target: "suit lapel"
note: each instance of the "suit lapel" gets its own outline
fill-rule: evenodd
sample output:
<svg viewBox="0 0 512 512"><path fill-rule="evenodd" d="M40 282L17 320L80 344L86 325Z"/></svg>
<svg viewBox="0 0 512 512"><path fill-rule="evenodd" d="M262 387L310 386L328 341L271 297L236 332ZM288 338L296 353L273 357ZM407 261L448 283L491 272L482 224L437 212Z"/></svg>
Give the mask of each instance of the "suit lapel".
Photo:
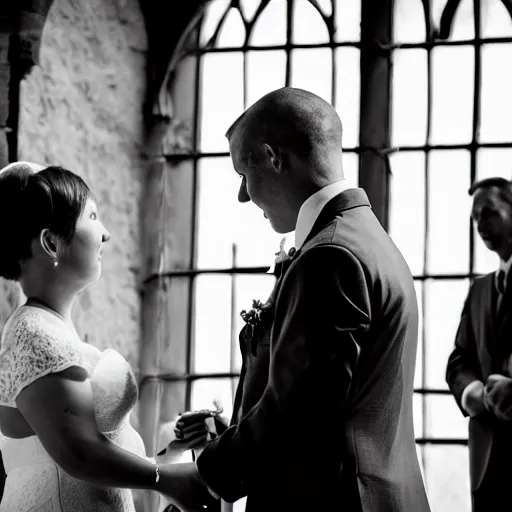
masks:
<svg viewBox="0 0 512 512"><path fill-rule="evenodd" d="M326 205L322 210L306 239L303 246L316 235L337 216L344 211L363 206L371 207L366 192L360 188L353 188L340 193L331 200Z"/></svg>
<svg viewBox="0 0 512 512"><path fill-rule="evenodd" d="M247 371L247 366L246 361L251 349L245 338L247 326L243 327L239 335L239 344L243 362L239 381L237 386L230 425L238 424L238 419L239 411L242 406L243 398L243 386ZM274 287L266 303L274 307L275 300L284 277L296 254L296 251L290 258L276 264L275 266L274 273L276 280Z"/></svg>
<svg viewBox="0 0 512 512"><path fill-rule="evenodd" d="M241 372L236 390L231 419L230 420L230 426L237 424L238 420L238 415L241 404L243 393L243 383L245 378L246 368L245 362L242 366Z"/></svg>
<svg viewBox="0 0 512 512"><path fill-rule="evenodd" d="M478 341L477 345L480 356L483 378L492 373L501 372L503 361L502 345L500 337L501 328L501 324L497 314L497 303L498 293L495 285L494 272L481 278L480 283L480 290L477 295L475 306L473 314L479 321L475 324L483 327L475 327L475 332Z"/></svg>
<svg viewBox="0 0 512 512"><path fill-rule="evenodd" d="M500 309L497 313L497 320L500 332L501 331L509 319L512 299L512 284L511 279L512 271L508 277L504 295L501 302ZM494 284L494 278L493 281ZM496 286L493 287L496 288Z"/></svg>
<svg viewBox="0 0 512 512"><path fill-rule="evenodd" d="M498 344L497 345L498 320L496 306L497 308L497 298L498 294L494 282L493 273L483 278L485 281L485 286L481 297L482 301L480 305L479 310L485 326L485 337L484 337L488 352L492 359L494 360Z"/></svg>
<svg viewBox="0 0 512 512"><path fill-rule="evenodd" d="M304 242L303 246L317 234L337 216L342 212L350 209L362 206L371 207L368 198L364 190L360 188L346 190L341 193L328 202L321 212L308 236ZM273 307L286 273L294 259L300 254L300 247L290 258L283 261L275 266L276 283L267 303L272 303ZM237 423L238 419L238 414L243 401L243 382L246 376L246 366L244 362L238 385L233 410L231 421L232 425ZM240 335L240 348L245 362L247 348L244 344L243 338L244 334L243 329Z"/></svg>
<svg viewBox="0 0 512 512"><path fill-rule="evenodd" d="M507 280L507 284L500 308L496 315L497 333L497 349L500 365L500 373L502 370L501 366L510 355L511 354L512 318L512 286L511 277L512 273L509 273Z"/></svg>

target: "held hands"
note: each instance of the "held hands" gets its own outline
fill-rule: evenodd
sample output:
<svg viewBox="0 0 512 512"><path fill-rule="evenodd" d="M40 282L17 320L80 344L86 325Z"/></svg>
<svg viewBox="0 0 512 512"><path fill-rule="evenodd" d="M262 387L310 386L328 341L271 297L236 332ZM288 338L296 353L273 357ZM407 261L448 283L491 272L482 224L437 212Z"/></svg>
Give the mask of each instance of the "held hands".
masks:
<svg viewBox="0 0 512 512"><path fill-rule="evenodd" d="M170 464L160 465L160 480L158 486L155 490L162 494L174 505L179 508L180 512L195 512L204 511L206 506L212 505L216 501L209 492L204 482L199 475L195 463L181 463L179 464Z"/></svg>
<svg viewBox="0 0 512 512"><path fill-rule="evenodd" d="M204 410L187 412L179 416L172 422L166 424L166 437L172 441L165 444L167 448L158 454L157 461L159 465L161 478L156 490L164 496L182 512L193 512L204 510L204 506L216 501L208 490L206 485L199 475L195 463L167 464L171 462L178 462L182 455L188 450L192 450L197 458L204 448L216 435L221 434L227 429L228 425L226 420L220 416L221 408L216 404L217 410Z"/></svg>
<svg viewBox="0 0 512 512"><path fill-rule="evenodd" d="M189 464L183 462L191 458L182 456L192 449L197 457L211 437L208 422L217 411L198 411L196 412L188 412L179 416L175 420L161 424L159 429L158 452L156 459L160 469L161 478L157 490L161 493L159 511L162 505L171 503L179 508L180 512L193 512L204 509L195 502L194 495L202 495L202 486L197 483L199 477L195 468L195 463Z"/></svg>
<svg viewBox="0 0 512 512"><path fill-rule="evenodd" d="M194 451L196 458L209 442L215 437L223 432L227 427L227 422L220 415L221 409L216 410L205 410L186 412L177 419L176 426L174 431L176 438L180 442L185 444Z"/></svg>
<svg viewBox="0 0 512 512"><path fill-rule="evenodd" d="M499 419L504 421L508 421L512 420L512 379L498 374L492 374L487 379L484 390L484 397L486 408L491 412Z"/></svg>
<svg viewBox="0 0 512 512"><path fill-rule="evenodd" d="M173 463L182 461L182 456L189 450L199 451L203 449L206 445L219 431L227 429L227 423L219 415L222 411L218 405L216 410L204 410L187 412L178 416L172 421L166 422L160 425L158 437L158 450L157 463Z"/></svg>
<svg viewBox="0 0 512 512"><path fill-rule="evenodd" d="M198 444L204 442L203 437L206 438L207 432L197 432L198 436L192 435L185 438L178 434L179 430L176 425L181 417L177 417L175 420L162 424L159 429L159 438L157 446L158 453L155 460L160 464L177 463L183 460L183 457L186 452L193 449Z"/></svg>
<svg viewBox="0 0 512 512"><path fill-rule="evenodd" d="M481 382L476 382L467 392L466 399L465 408L468 413L471 417L477 416L481 414L486 413L488 409L487 409L485 401L485 397L484 384Z"/></svg>
<svg viewBox="0 0 512 512"><path fill-rule="evenodd" d="M207 422L208 419L213 417L216 412L208 410L204 410L202 411L193 411L187 412L180 416L176 424L175 433L176 437L180 442L185 444L192 450L193 450L196 456L200 453L212 438L209 426Z"/></svg>

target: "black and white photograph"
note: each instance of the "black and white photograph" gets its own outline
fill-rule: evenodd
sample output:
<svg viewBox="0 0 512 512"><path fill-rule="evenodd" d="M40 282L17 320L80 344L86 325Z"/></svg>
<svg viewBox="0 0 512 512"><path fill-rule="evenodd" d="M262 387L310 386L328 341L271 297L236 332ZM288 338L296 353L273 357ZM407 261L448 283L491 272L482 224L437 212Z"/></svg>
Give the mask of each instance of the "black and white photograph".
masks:
<svg viewBox="0 0 512 512"><path fill-rule="evenodd" d="M512 465L512 0L0 0L0 512L511 512Z"/></svg>

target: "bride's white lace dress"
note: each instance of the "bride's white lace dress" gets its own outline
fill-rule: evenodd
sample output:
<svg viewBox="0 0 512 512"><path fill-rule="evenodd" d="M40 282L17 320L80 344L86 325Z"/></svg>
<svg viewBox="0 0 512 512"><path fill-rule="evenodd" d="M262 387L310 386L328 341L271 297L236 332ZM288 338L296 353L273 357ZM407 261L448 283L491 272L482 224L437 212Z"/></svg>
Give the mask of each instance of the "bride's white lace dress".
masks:
<svg viewBox="0 0 512 512"><path fill-rule="evenodd" d="M10 319L3 332L0 353L0 405L16 407L15 399L21 390L41 376L61 371L72 366L80 366L88 371L93 391L95 416L99 428L113 443L144 457L145 451L142 439L129 423L129 414L136 402L138 393L135 377L129 365L119 353L111 349L102 352L93 346L82 342L70 328L56 316L45 310L29 306L22 306ZM135 512L131 490L106 488L75 479L63 471L50 457L36 436L23 439L2 438L0 446L7 476L0 512Z"/></svg>

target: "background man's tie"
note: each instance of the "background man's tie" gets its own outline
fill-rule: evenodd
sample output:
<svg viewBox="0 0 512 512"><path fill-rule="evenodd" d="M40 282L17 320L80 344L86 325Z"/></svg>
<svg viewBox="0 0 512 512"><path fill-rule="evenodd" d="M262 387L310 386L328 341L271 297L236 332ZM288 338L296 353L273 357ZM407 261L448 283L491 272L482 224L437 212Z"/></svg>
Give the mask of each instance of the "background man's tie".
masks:
<svg viewBox="0 0 512 512"><path fill-rule="evenodd" d="M500 269L497 276L497 289L500 295L503 295L505 291L505 271Z"/></svg>
<svg viewBox="0 0 512 512"><path fill-rule="evenodd" d="M496 308L496 317L500 319L500 310L502 303L505 291L505 270L500 269L497 275L496 282L496 286L498 293Z"/></svg>

